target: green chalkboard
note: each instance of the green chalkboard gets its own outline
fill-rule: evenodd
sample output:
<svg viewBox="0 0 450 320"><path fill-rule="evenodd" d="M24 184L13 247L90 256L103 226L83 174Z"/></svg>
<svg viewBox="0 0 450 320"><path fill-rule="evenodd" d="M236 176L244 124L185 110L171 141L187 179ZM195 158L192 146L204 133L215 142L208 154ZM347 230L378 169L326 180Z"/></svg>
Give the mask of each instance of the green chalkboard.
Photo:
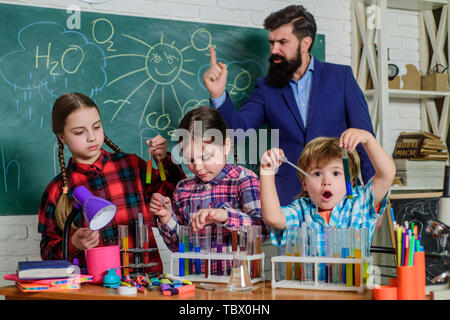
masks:
<svg viewBox="0 0 450 320"><path fill-rule="evenodd" d="M226 63L229 71L227 89L238 108L249 96L257 79L265 74L269 51L266 31L262 29L156 19L87 12L79 12L27 6L0 4L0 215L37 214L42 192L51 179L59 173L56 139L51 130L51 109L56 98L63 93L78 91L90 96L99 107L105 131L112 140L125 151L145 157L145 140L160 133L170 142L170 132L175 128L185 113L196 106L209 103L208 94L202 83L202 76L209 64L209 46L215 46L219 61ZM319 34L312 54L323 61L325 57L324 36ZM71 156L67 150L66 161Z"/></svg>

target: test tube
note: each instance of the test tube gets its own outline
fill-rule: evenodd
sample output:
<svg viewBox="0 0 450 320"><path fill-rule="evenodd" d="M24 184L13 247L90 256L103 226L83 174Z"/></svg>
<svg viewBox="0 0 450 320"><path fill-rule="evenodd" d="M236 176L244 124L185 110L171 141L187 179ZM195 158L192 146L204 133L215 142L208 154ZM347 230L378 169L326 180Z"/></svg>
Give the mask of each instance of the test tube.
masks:
<svg viewBox="0 0 450 320"><path fill-rule="evenodd" d="M216 231L216 252L220 254L222 253L223 242L222 227L223 226L217 226ZM222 260L217 260L217 275L223 275L223 269Z"/></svg>
<svg viewBox="0 0 450 320"><path fill-rule="evenodd" d="M178 233L179 253L184 253L185 251L185 246L183 241L184 237L184 234L185 230L183 225L178 225ZM181 258L179 260L179 276L185 276L185 259Z"/></svg>
<svg viewBox="0 0 450 320"><path fill-rule="evenodd" d="M325 232L316 232L316 237L320 239L316 239L316 255L319 256L325 256L326 251L327 249L326 245ZM321 283L326 281L327 273L326 263L319 263L318 266L318 279Z"/></svg>
<svg viewBox="0 0 450 320"><path fill-rule="evenodd" d="M371 256L370 255L370 249L369 234L368 229L364 227L364 228L361 229L361 254L363 258ZM363 265L363 281L365 284L369 276L369 262L364 262Z"/></svg>
<svg viewBox="0 0 450 320"><path fill-rule="evenodd" d="M362 255L361 248L361 230L358 230L354 229L355 236L354 247L355 248L354 257L356 259L361 259ZM361 264L357 263L356 265L355 263L355 273L354 271L355 286L359 287L361 285L360 284Z"/></svg>
<svg viewBox="0 0 450 320"><path fill-rule="evenodd" d="M293 227L291 226L287 226L286 229L286 256L292 256L293 252ZM286 262L286 272L285 270L286 276L286 280L292 280L292 262Z"/></svg>
<svg viewBox="0 0 450 320"><path fill-rule="evenodd" d="M161 181L166 181L166 177L164 167L162 163L162 162L158 156L157 155L156 159Z"/></svg>
<svg viewBox="0 0 450 320"><path fill-rule="evenodd" d="M308 256L307 255L307 229L306 224L302 224L302 225L300 228L300 255L304 257ZM306 269L305 264L301 264L301 281L306 281Z"/></svg>
<svg viewBox="0 0 450 320"><path fill-rule="evenodd" d="M237 230L233 230L231 231L232 235L232 252L237 252L238 244L238 232Z"/></svg>
<svg viewBox="0 0 450 320"><path fill-rule="evenodd" d="M136 242L139 244L135 247L137 248L142 249L144 248L144 233L143 226L144 226L143 219L143 215L140 211L138 214L138 238L137 238L139 242ZM137 252L136 251L135 256L138 257L138 262L136 263L143 263L143 256L142 252ZM138 271L138 273L140 269L139 267Z"/></svg>
<svg viewBox="0 0 450 320"><path fill-rule="evenodd" d="M300 256L300 249L299 244L300 246L299 239L299 228L295 226L294 228L293 226L293 248L294 256ZM295 262L294 265L294 279L296 280L300 280L300 264L299 262Z"/></svg>
<svg viewBox="0 0 450 320"><path fill-rule="evenodd" d="M339 241L341 245L340 248L340 254L341 258L347 258L349 249L345 246L347 245L345 229L343 228L337 230L339 230ZM340 282L344 284L346 283L346 264L341 264Z"/></svg>
<svg viewBox="0 0 450 320"><path fill-rule="evenodd" d="M261 245L262 239L262 235L261 226L257 225L253 225L252 228L254 241L253 242L253 254L257 255L262 253L262 249ZM261 260L258 259L253 261L254 269L254 274L257 278L261 276L260 274L261 270Z"/></svg>
<svg viewBox="0 0 450 320"><path fill-rule="evenodd" d="M347 254L346 258L351 258L353 257L352 253L353 249L352 240L354 236L353 233L353 229L348 227L345 231L345 245L347 249ZM349 286L353 286L353 264L346 264L346 285Z"/></svg>
<svg viewBox="0 0 450 320"><path fill-rule="evenodd" d="M194 252L199 253L200 253L200 236L198 231L194 231L193 235L194 237ZM201 272L201 261L200 259L196 259L195 262L195 272L196 274L200 274Z"/></svg>
<svg viewBox="0 0 450 320"><path fill-rule="evenodd" d="M140 253L135 250L140 248L141 239L140 241L140 233L141 233L139 221L139 214L138 216L138 220L134 220L133 223L134 228L135 232L134 247L135 251L133 252L133 256L134 264L136 265L140 264ZM134 271L138 271L138 268L134 268Z"/></svg>
<svg viewBox="0 0 450 320"><path fill-rule="evenodd" d="M247 227L246 247L246 250L247 254L251 256L255 253L254 246L255 239L254 238L254 232L253 225L251 225ZM250 263L249 272L251 278L255 278L256 268L256 263L255 265L256 260L252 260Z"/></svg>
<svg viewBox="0 0 450 320"><path fill-rule="evenodd" d="M332 229L328 226L325 230L325 237L326 249L325 256L329 257L333 257L332 251L333 247L331 246L333 245L332 238ZM333 264L329 263L327 263L325 269L326 267L326 283L332 283L332 278L333 280L332 273L332 268Z"/></svg>
<svg viewBox="0 0 450 320"><path fill-rule="evenodd" d="M240 226L238 233L239 237L239 251L242 252L246 252L247 247L247 243L246 241L247 239L246 234L247 227L245 226Z"/></svg>
<svg viewBox="0 0 450 320"><path fill-rule="evenodd" d="M151 184L152 172L152 158L150 150L150 147L148 150L147 164L146 171L146 182L147 184Z"/></svg>
<svg viewBox="0 0 450 320"><path fill-rule="evenodd" d="M149 241L148 226L149 225L145 224L142 226L143 236L143 249L149 249ZM144 264L148 264L149 262L149 252L144 250L143 257Z"/></svg>
<svg viewBox="0 0 450 320"><path fill-rule="evenodd" d="M349 163L348 152L346 148L342 148L341 151L342 156L343 164L345 178L347 197L348 199L352 199L353 198L352 189L352 184L349 167Z"/></svg>
<svg viewBox="0 0 450 320"><path fill-rule="evenodd" d="M313 257L316 256L316 249L315 244L316 246L315 235L316 233L314 228L309 225L308 226L307 230L308 232L308 245L309 243L308 250L308 255ZM314 264L310 263L308 266L307 277L307 281L314 281L315 276L314 269Z"/></svg>
<svg viewBox="0 0 450 320"><path fill-rule="evenodd" d="M206 226L203 228L204 232L204 233L201 244L201 252L205 254L209 254L211 251L211 226ZM208 259L205 259L205 278L209 277L210 268Z"/></svg>
<svg viewBox="0 0 450 320"><path fill-rule="evenodd" d="M332 244L333 250L332 248L333 256L334 257L339 258L340 256L339 240L338 233L338 229L334 228L331 231ZM337 284L340 283L340 275L341 265L339 264L334 264L333 267L333 283Z"/></svg>
<svg viewBox="0 0 450 320"><path fill-rule="evenodd" d="M188 228L189 232L189 252L194 252L194 242L193 231L192 227L190 227ZM189 259L189 273L193 275L194 261L193 259Z"/></svg>
<svg viewBox="0 0 450 320"><path fill-rule="evenodd" d="M128 266L129 265L128 254L127 250L129 249L128 232L128 225L119 225L118 228L119 238L120 240L119 245L121 250L123 250L122 254L122 258L123 274L125 275L129 275L129 271Z"/></svg>
<svg viewBox="0 0 450 320"><path fill-rule="evenodd" d="M185 248L185 252L190 252L189 247L190 229L192 229L188 226L184 226L185 230L183 234L183 241ZM189 275L190 271L190 269L191 259L185 259L185 275Z"/></svg>

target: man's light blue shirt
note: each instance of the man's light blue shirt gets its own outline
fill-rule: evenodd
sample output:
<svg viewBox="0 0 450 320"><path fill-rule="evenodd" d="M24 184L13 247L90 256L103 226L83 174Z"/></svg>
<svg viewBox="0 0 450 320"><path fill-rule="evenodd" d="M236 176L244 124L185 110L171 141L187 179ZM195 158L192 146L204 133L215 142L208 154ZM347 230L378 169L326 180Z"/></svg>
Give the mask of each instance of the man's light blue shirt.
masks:
<svg viewBox="0 0 450 320"><path fill-rule="evenodd" d="M297 103L304 126L306 127L309 105L313 77L314 65L314 57L312 56L307 70L301 79L297 80L291 79L290 84L293 91L294 96ZM211 103L213 107L218 108L223 104L226 98L226 92L224 92L222 96L218 98L211 98Z"/></svg>

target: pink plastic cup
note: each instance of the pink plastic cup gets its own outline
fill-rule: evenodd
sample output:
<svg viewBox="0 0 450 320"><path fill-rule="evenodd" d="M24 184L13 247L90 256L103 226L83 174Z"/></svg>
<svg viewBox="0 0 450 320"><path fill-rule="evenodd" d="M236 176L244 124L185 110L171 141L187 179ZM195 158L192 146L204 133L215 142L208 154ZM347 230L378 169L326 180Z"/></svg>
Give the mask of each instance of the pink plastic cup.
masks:
<svg viewBox="0 0 450 320"><path fill-rule="evenodd" d="M85 250L86 261L87 265L88 273L93 276L93 284L103 283L103 279L106 274L108 269L118 268L115 273L121 277L120 262L120 250L118 245L115 246L111 246L99 247Z"/></svg>

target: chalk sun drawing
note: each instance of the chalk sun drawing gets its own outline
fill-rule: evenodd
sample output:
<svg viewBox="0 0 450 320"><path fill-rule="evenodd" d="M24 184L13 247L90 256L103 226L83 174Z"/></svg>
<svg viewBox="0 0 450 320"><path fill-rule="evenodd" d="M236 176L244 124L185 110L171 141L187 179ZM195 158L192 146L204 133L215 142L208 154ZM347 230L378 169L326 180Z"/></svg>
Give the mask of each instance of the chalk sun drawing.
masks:
<svg viewBox="0 0 450 320"><path fill-rule="evenodd" d="M207 51L211 45L212 38L209 32L202 28L195 31L192 35L190 40L190 44L182 48L176 46L175 41L169 42L164 40L164 34L161 35L158 43L150 44L143 40L128 34L122 34L123 36L132 40L148 48L147 54L137 54L133 53L119 54L108 56L107 59L111 59L125 56L141 58L143 60L141 68L136 69L120 75L108 83L108 87L128 77L142 73L146 74L145 79L136 85L120 103L111 118L111 123L116 119L119 114L132 97L140 90L144 90L144 86L149 87L149 93L140 115L139 126L144 122L151 128L155 128L161 130L174 129L171 125L172 119L168 112L166 101L170 95L175 101L179 111L180 119L188 110L186 103L181 102L177 90L178 86L184 87L190 90L194 90L188 83L195 79L195 73L190 71L187 67L190 63L196 60L186 57L186 50L191 49L198 51ZM160 98L160 110L156 111L148 112L149 106L152 99L157 93ZM209 37L209 42L200 46L196 42L196 37L205 34Z"/></svg>

